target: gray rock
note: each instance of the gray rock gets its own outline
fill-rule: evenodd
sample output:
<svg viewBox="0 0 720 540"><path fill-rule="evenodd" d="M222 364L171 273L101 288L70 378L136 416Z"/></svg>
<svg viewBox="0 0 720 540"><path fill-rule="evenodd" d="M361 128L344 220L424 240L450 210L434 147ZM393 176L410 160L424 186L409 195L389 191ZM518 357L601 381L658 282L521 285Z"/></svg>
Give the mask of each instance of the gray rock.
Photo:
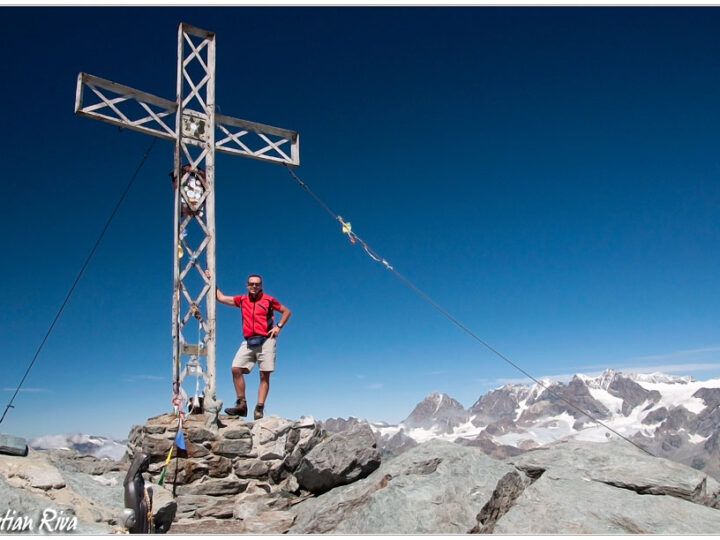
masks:
<svg viewBox="0 0 720 540"><path fill-rule="evenodd" d="M211 477L216 478L220 478L228 476L232 468L232 461L228 458L217 455L204 460L208 467L207 474Z"/></svg>
<svg viewBox="0 0 720 540"><path fill-rule="evenodd" d="M465 534L477 524L476 516L490 498L499 480L506 474L515 470L512 466L484 455L480 450L433 439L387 461L366 478L302 502L291 508L298 516L289 533L378 534Z"/></svg>
<svg viewBox="0 0 720 540"><path fill-rule="evenodd" d="M220 534L231 535L238 535L245 533L243 522L239 520L229 519L218 520L212 518L194 519L182 518L173 524L172 533L186 535L216 535Z"/></svg>
<svg viewBox="0 0 720 540"><path fill-rule="evenodd" d="M229 439L224 439L214 442L212 446L212 451L216 454L228 457L244 456L248 456L252 454L252 439L248 437L249 438Z"/></svg>
<svg viewBox="0 0 720 540"><path fill-rule="evenodd" d="M294 424L288 435L286 443L286 457L284 461L285 465L288 470L293 471L298 467L302 458L314 447L322 440L326 437L326 432L319 424L315 424L312 418L308 417L303 417Z"/></svg>
<svg viewBox="0 0 720 540"><path fill-rule="evenodd" d="M211 455L211 450L205 446L206 444L211 446L212 443L208 442L202 443L203 444L186 442L186 448L188 453L188 457L195 458L204 458Z"/></svg>
<svg viewBox="0 0 720 540"><path fill-rule="evenodd" d="M177 493L185 495L205 495L216 496L233 495L244 491L247 487L248 481L234 478L212 479L206 477L200 481L187 486L178 486Z"/></svg>
<svg viewBox="0 0 720 540"><path fill-rule="evenodd" d="M238 478L259 478L267 476L270 467L268 463L257 459L242 459L242 458L237 461L233 467L233 470Z"/></svg>
<svg viewBox="0 0 720 540"><path fill-rule="evenodd" d="M15 472L14 476L25 479L30 487L43 490L60 489L65 487L66 483L63 477L57 469L44 463L30 462Z"/></svg>
<svg viewBox="0 0 720 540"><path fill-rule="evenodd" d="M164 481L170 484L176 484L178 485L189 484L208 476L209 467L207 463L203 461L198 461L193 459L177 458L173 458L167 468ZM158 467L162 468L164 463L158 463L155 467L151 467L151 470Z"/></svg>
<svg viewBox="0 0 720 540"><path fill-rule="evenodd" d="M307 453L302 459L295 473L297 480L302 488L317 494L325 492L337 486L350 483L368 475L380 465L380 456L377 449L374 436L369 426L360 424L348 432L337 433L330 436Z"/></svg>
<svg viewBox="0 0 720 540"><path fill-rule="evenodd" d="M218 519L232 518L234 507L235 506L234 502L225 498L212 497L207 503L198 507L195 513L196 517L212 517Z"/></svg>
<svg viewBox="0 0 720 540"><path fill-rule="evenodd" d="M253 493L243 493L236 496L233 517L244 520L253 516L257 516L264 512L274 510L286 510L290 505L290 499L278 493L265 493L258 490Z"/></svg>
<svg viewBox="0 0 720 540"><path fill-rule="evenodd" d="M503 476L499 481L495 489L489 502L484 505L477 517L478 525L468 532L475 533L485 534L492 533L497 522L514 504L518 497L522 494L526 487L532 483L533 479L516 471L512 471Z"/></svg>
<svg viewBox="0 0 720 540"><path fill-rule="evenodd" d="M210 505L219 499L206 495L199 495L181 494L176 497L177 507L177 517L181 519L195 516L197 509L203 506ZM174 528L172 532L176 532Z"/></svg>
<svg viewBox="0 0 720 540"><path fill-rule="evenodd" d="M527 471L545 470L544 476L554 478L577 479L598 482L643 494L668 495L705 505L717 507L720 500L720 484L705 474L678 463L662 458L651 457L625 441L616 441L605 443L593 443L577 441L569 441L534 450L507 460L519 469Z"/></svg>
<svg viewBox="0 0 720 540"><path fill-rule="evenodd" d="M203 427L195 427L187 430L187 439L195 443L201 443L207 441L213 441L217 439L216 434L209 430Z"/></svg>
<svg viewBox="0 0 720 540"><path fill-rule="evenodd" d="M249 438L252 436L250 428L244 427L229 429L222 433L222 436L227 439L242 439Z"/></svg>
<svg viewBox="0 0 720 540"><path fill-rule="evenodd" d="M516 490L510 503L503 504L496 495L496 506L501 507L496 523L484 523L481 515L476 531L510 534L713 534L720 526L720 485L706 475L675 462L650 456L625 442L593 443L573 441L556 444L505 460L533 478L539 478L519 494Z"/></svg>
<svg viewBox="0 0 720 540"><path fill-rule="evenodd" d="M640 495L636 492L581 478L554 478L544 475L520 495L506 514L501 517L495 525L493 532L499 534L716 534L720 527L720 511L672 497L659 497Z"/></svg>
<svg viewBox="0 0 720 540"><path fill-rule="evenodd" d="M152 435L147 435L142 438L142 444L141 448L143 453L151 457L152 462L153 461L165 460L168 452L173 444L173 439L170 438Z"/></svg>
<svg viewBox="0 0 720 540"><path fill-rule="evenodd" d="M172 496L172 492L163 486L153 485L151 486L146 486L146 489L152 489L152 508L154 529L156 533L165 533L170 529L176 514L178 505L176 501Z"/></svg>
<svg viewBox="0 0 720 540"><path fill-rule="evenodd" d="M287 511L275 510L273 511L266 511L254 516L247 517L243 522L246 534L282 534L287 532L293 524L295 517L294 513Z"/></svg>
<svg viewBox="0 0 720 540"><path fill-rule="evenodd" d="M5 454L19 456L26 456L28 453L28 448L27 441L23 438L18 437L7 434L0 433L0 453Z"/></svg>
<svg viewBox="0 0 720 540"><path fill-rule="evenodd" d="M288 420L280 418L276 416L269 416L254 422L252 429L253 448L252 452L262 460L270 460L283 459L288 451L288 440L288 436L294 423Z"/></svg>

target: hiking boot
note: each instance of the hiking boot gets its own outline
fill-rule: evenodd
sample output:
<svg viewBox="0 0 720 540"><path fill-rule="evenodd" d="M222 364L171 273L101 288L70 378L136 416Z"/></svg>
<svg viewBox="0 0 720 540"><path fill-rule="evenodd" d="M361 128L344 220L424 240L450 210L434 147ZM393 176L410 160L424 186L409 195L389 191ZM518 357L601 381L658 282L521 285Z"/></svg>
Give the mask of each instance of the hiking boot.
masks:
<svg viewBox="0 0 720 540"><path fill-rule="evenodd" d="M254 420L257 420L263 418L264 414L264 404L259 404L255 406L254 415Z"/></svg>
<svg viewBox="0 0 720 540"><path fill-rule="evenodd" d="M238 398L236 401L236 407L226 408L225 413L231 416L240 416L245 417L247 414L247 403L245 398Z"/></svg>

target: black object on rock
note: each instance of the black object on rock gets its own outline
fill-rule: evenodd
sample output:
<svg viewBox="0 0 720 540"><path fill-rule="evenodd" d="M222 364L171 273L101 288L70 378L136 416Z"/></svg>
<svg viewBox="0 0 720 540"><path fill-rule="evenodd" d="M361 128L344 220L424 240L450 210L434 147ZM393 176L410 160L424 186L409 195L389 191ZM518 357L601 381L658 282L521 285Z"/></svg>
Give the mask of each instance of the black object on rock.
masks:
<svg viewBox="0 0 720 540"><path fill-rule="evenodd" d="M124 489L124 500L125 510L123 514L124 526L127 527L131 534L148 534L150 527L148 516L151 509L151 492L146 496L145 483L142 473L147 471L149 466L150 457L141 452L136 454L123 483Z"/></svg>

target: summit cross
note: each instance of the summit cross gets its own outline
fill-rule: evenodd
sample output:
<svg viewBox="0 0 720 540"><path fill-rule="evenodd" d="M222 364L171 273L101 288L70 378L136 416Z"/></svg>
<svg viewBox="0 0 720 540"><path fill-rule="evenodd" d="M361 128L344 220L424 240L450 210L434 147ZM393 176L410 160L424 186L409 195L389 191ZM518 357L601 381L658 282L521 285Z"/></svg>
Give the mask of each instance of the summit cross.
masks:
<svg viewBox="0 0 720 540"><path fill-rule="evenodd" d="M173 353L172 376L172 400L176 413L181 406L181 398L188 400L189 408L204 410L206 427L216 431L218 415L223 403L216 399L216 296L215 173L215 151L223 152L291 166L299 166L299 136L297 132L231 117L216 113L215 88L216 43L214 33L180 22L177 39L177 100L172 101L85 73L78 74L75 107L75 113L174 142L174 167L172 175L175 194L174 210L172 332ZM187 375L197 376L195 396L189 398L181 384ZM190 343L184 331L191 321L198 321L197 343ZM204 382L202 402L197 394L200 377ZM204 253L206 264L204 269L199 261ZM206 267L210 271L209 279L204 273ZM188 256L185 262L181 261L186 251ZM207 368L203 371L202 357Z"/></svg>

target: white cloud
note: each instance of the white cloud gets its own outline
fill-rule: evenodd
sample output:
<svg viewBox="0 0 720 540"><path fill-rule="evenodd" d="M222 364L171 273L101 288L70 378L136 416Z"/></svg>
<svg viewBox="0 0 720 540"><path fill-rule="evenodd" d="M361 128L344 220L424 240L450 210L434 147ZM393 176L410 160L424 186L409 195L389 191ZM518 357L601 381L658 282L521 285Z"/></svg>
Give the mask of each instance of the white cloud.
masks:
<svg viewBox="0 0 720 540"><path fill-rule="evenodd" d="M647 366L629 367L623 367L616 369L620 371L642 373L654 372L675 373L687 374L691 371L703 371L720 370L720 363L697 363L695 364L663 364Z"/></svg>
<svg viewBox="0 0 720 540"><path fill-rule="evenodd" d="M707 371L720 371L720 362L714 363L661 364L647 365L607 366L619 372L643 374L657 372L672 374L688 375L690 372ZM559 382L569 382L575 374L581 373L590 377L596 377L602 374L603 370L597 371L597 365L592 367L580 368L576 371L572 373L559 374L535 376L537 380L548 379ZM495 379L494 383L498 386L509 384L522 384L527 385L535 382L527 377L520 377L516 378L501 378ZM698 349L694 351L677 351L680 353L692 354L694 352L709 352L715 349ZM655 357L641 357L644 358L672 358L674 353ZM634 358L638 360L641 358Z"/></svg>
<svg viewBox="0 0 720 540"><path fill-rule="evenodd" d="M370 384L365 387L366 389L375 390L382 388L385 385L382 383L374 383Z"/></svg>
<svg viewBox="0 0 720 540"><path fill-rule="evenodd" d="M25 387L27 388L22 388L21 387L20 392L29 392L33 393L46 392L50 392L50 390L45 388L39 388ZM5 387L2 391L9 392L15 392L17 388L11 388Z"/></svg>
<svg viewBox="0 0 720 540"><path fill-rule="evenodd" d="M658 360L666 360L684 357L700 355L705 353L720 352L720 346L709 346L711 347L673 351L668 353L630 358L631 361Z"/></svg>

